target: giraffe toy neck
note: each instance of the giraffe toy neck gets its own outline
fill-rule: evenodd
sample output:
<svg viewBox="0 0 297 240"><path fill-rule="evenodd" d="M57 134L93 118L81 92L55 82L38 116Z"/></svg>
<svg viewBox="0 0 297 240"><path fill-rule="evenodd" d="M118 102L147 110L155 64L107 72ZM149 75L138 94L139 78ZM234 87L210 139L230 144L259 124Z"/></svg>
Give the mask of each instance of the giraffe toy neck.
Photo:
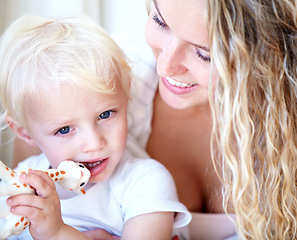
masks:
<svg viewBox="0 0 297 240"><path fill-rule="evenodd" d="M41 170L48 174L48 175L53 181L58 183L61 187L67 190L71 190L79 194L86 194L83 188L87 183L90 177L90 173L88 169L82 164L67 160L66 161L62 161L59 165L57 169L49 169ZM19 176L24 173L28 173L30 169L24 169L19 171L15 171L6 166L1 160L0 163L0 177L7 185L16 184L20 184L19 180ZM4 195L1 192L0 192L0 195Z"/></svg>
<svg viewBox="0 0 297 240"><path fill-rule="evenodd" d="M20 173L18 172L16 172L8 167L1 161L0 162L0 179L1 179L5 182L11 182L11 180L16 179L14 178L19 177Z"/></svg>

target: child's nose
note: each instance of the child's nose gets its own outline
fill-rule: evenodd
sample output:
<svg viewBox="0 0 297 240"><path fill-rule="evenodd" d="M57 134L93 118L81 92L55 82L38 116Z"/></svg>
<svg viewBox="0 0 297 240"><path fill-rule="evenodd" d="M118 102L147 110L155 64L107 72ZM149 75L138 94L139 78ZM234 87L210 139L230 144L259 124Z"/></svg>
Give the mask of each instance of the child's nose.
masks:
<svg viewBox="0 0 297 240"><path fill-rule="evenodd" d="M85 134L82 140L81 148L82 152L92 152L97 151L103 149L106 145L106 140L102 134L98 131L90 131L90 132Z"/></svg>

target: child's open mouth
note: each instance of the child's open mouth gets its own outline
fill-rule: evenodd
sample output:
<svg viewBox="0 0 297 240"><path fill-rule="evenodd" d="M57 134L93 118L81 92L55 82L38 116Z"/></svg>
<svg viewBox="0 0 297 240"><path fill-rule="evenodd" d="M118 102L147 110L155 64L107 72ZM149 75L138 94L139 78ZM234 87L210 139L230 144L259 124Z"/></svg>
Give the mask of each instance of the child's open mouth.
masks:
<svg viewBox="0 0 297 240"><path fill-rule="evenodd" d="M98 160L100 161L90 163L86 162L84 163L85 167L87 167L89 170L94 167L101 164L105 159L101 159L103 160Z"/></svg>
<svg viewBox="0 0 297 240"><path fill-rule="evenodd" d="M104 158L106 159L97 160L99 161L89 162L84 162L85 167L90 171L91 175L91 177L95 177L94 176L99 174L103 172L107 166L108 164L108 159L110 158Z"/></svg>

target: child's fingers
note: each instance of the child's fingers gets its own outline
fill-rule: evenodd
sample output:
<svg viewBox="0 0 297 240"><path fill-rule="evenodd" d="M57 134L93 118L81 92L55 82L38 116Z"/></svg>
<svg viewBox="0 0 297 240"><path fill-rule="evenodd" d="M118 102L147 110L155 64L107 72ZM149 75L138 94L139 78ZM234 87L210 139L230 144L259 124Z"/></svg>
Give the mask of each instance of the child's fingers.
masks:
<svg viewBox="0 0 297 240"><path fill-rule="evenodd" d="M49 185L53 187L54 189L55 187L54 181L44 172L39 170L31 170L30 169L29 174L33 174L40 177L41 179Z"/></svg>
<svg viewBox="0 0 297 240"><path fill-rule="evenodd" d="M7 203L11 208L10 210L13 214L28 217L29 219L40 220L41 220L44 214L42 214L43 209L44 205L41 200L42 200L42 198L34 195L16 195L18 196L11 197L7 199Z"/></svg>
<svg viewBox="0 0 297 240"><path fill-rule="evenodd" d="M20 177L20 181L25 184L27 184L31 186L36 189L36 192L39 196L44 197L45 197L52 193L53 189L55 192L55 185L53 181L49 177L46 173L42 172L43 171L29 170L31 171L27 174L22 174Z"/></svg>
<svg viewBox="0 0 297 240"><path fill-rule="evenodd" d="M57 194L53 194L47 197L42 197L34 195L28 195L25 194L11 197L7 200L8 205L12 207L11 210L12 214L28 217L31 223L30 228L30 232L33 238L37 236L39 237L41 236L45 237L42 239L50 239L51 237L44 236L44 233L49 234L56 233L63 224L61 213L60 201Z"/></svg>
<svg viewBox="0 0 297 240"><path fill-rule="evenodd" d="M36 221L41 218L36 214L40 215L40 217L45 216L49 216L53 210L54 209L60 209L60 203L59 198L52 195L52 196L45 198L34 195L30 195L22 194L24 195L19 195L11 197L7 199L7 203L11 208L11 212L16 215L26 216L27 217L31 220L35 220Z"/></svg>
<svg viewBox="0 0 297 240"><path fill-rule="evenodd" d="M43 209L44 207L44 199L35 195L31 195L23 194L22 195L18 195L10 197L7 200L7 205L11 207L12 208L21 207L19 206L24 206L32 208Z"/></svg>
<svg viewBox="0 0 297 240"><path fill-rule="evenodd" d="M34 221L38 221L43 219L44 214L40 214L41 212L41 210L40 209L29 206L17 206L10 209L11 213L14 213L12 214L28 217L30 219L34 219Z"/></svg>

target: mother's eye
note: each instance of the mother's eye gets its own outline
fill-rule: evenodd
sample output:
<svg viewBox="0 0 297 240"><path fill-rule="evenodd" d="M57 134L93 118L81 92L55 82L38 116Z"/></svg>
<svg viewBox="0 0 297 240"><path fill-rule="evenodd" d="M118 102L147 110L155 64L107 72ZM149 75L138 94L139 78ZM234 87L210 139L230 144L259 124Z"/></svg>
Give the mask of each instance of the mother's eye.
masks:
<svg viewBox="0 0 297 240"><path fill-rule="evenodd" d="M202 51L197 48L196 50L197 56L205 62L210 62L211 60L211 58L210 57L203 54Z"/></svg>
<svg viewBox="0 0 297 240"><path fill-rule="evenodd" d="M154 21L158 26L159 27L163 30L167 29L168 28L167 24L160 20L158 16L157 15L156 13L155 16L154 14L152 18Z"/></svg>

